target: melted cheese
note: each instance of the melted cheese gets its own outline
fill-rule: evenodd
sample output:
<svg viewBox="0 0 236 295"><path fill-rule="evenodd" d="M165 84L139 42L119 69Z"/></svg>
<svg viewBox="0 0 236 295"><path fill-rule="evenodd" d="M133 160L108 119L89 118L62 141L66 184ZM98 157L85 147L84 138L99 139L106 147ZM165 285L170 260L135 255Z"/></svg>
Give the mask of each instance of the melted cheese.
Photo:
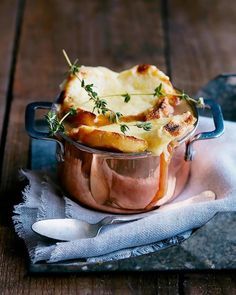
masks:
<svg viewBox="0 0 236 295"><path fill-rule="evenodd" d="M86 84L93 84L93 89L97 92L99 97L104 98L107 102L107 107L115 112L120 112L123 116L136 115L149 109L155 105L158 98L154 98L153 95L144 95L154 93L154 89L162 83L163 90L168 93L176 93L170 82L168 77L154 66L149 66L147 70L143 73L139 73L136 66L128 70L118 73L110 70L104 67L88 67L82 66L79 76L84 79ZM85 110L91 112L93 111L94 103L90 100L86 91L82 88L79 80L75 77L71 77L70 80L62 84L61 89L66 91L66 97L64 101L64 104ZM124 93L135 94L142 94L140 95L132 95L129 103L124 103L124 98L119 94L126 94Z"/></svg>
<svg viewBox="0 0 236 295"><path fill-rule="evenodd" d="M170 118L164 118L162 119L152 120L152 127L150 131L146 131L141 128L139 128L135 126L135 122L125 124L130 128L126 131L125 135L127 136L131 136L145 140L148 144L148 151L149 151L156 155L160 155L162 152L166 152L166 149L168 145L173 139L173 137L162 128L172 119ZM96 129L109 132L113 132L121 134L123 134L120 129L120 125L116 124L111 124L113 125L108 125L97 128Z"/></svg>

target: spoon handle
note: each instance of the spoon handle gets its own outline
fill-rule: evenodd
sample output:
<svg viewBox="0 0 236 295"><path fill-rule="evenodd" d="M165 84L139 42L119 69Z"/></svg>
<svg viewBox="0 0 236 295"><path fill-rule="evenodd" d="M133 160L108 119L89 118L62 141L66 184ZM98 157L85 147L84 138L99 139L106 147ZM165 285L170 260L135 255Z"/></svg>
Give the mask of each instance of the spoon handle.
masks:
<svg viewBox="0 0 236 295"><path fill-rule="evenodd" d="M132 219L127 217L112 216L108 216L104 218L99 222L100 227L101 226L103 226L111 224L116 224L128 222L132 222L143 218L144 217L136 217Z"/></svg>

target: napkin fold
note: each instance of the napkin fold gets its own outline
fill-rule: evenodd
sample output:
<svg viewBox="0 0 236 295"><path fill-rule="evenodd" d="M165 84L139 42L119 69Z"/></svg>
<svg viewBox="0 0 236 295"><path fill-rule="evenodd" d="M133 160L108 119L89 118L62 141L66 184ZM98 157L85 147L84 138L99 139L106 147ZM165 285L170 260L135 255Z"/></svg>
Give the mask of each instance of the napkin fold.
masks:
<svg viewBox="0 0 236 295"><path fill-rule="evenodd" d="M229 211L236 211L236 123L230 122L225 122L225 134L218 139L195 142L196 155L191 166L191 176L185 189L178 198L174 199L175 206L169 206L164 210L157 210L144 214L144 218L130 223L106 226L97 237L66 242L55 243L43 240L30 229L34 221L50 218L77 218L93 223L110 214L90 210L79 205L63 195L55 182L49 177L48 173L22 170L22 174L30 181L23 192L23 202L15 206L13 218L15 229L19 236L25 240L32 263L44 260L50 263L64 260L81 259L91 263L131 257L156 251L179 243L191 235L192 230L202 226L218 212ZM188 202L180 203L206 190L213 191L216 195L216 200L206 200L195 203ZM199 130L209 131L213 129L212 120L201 117Z"/></svg>

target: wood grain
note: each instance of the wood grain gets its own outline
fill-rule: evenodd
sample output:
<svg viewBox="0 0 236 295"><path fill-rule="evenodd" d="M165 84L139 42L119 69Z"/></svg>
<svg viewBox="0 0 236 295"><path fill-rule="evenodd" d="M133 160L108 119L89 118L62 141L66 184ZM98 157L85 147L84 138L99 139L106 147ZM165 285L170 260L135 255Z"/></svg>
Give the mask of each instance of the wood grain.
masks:
<svg viewBox="0 0 236 295"><path fill-rule="evenodd" d="M178 88L183 89L188 93L193 94L203 85L207 83L212 78L223 72L236 72L236 61L235 57L236 47L236 23L235 19L236 11L236 4L229 0L224 1L220 0L213 1L211 0L207 1L203 0L195 1L169 0L169 36L171 52L170 59L173 82Z"/></svg>
<svg viewBox="0 0 236 295"><path fill-rule="evenodd" d="M219 295L223 294L232 295L236 294L236 288L235 273L231 272L232 273L226 273L222 274L222 273L199 274L196 273L192 274L185 274L183 284L184 288L184 292L185 294L196 295L194 294L202 295L206 294Z"/></svg>
<svg viewBox="0 0 236 295"><path fill-rule="evenodd" d="M56 1L26 1L22 31L16 69L13 92L14 96L11 106L5 152L4 156L1 192L1 212L4 226L0 227L0 268L1 272L0 281L0 294L133 294L154 294L156 289L174 291L178 282L178 275L168 275L164 277L158 274L123 274L75 275L65 277L55 276L42 276L32 277L26 274L25 257L25 249L23 243L16 238L13 231L8 228L11 205L20 201L17 177L17 171L19 167L26 167L28 163L29 139L24 130L24 110L27 103L38 100L48 100L53 101L58 92L58 86L63 79L66 67L61 52L62 47L66 49L72 59L78 56L82 64L91 65L104 65L119 70L138 63L155 63L163 70L165 70L165 63L163 39L159 1L137 1L135 6L129 1L69 1L63 6L64 1L54 0Z"/></svg>
<svg viewBox="0 0 236 295"><path fill-rule="evenodd" d="M210 79L223 72L236 72L236 61L235 57L236 47L236 36L235 38L236 24L235 18L236 12L236 5L229 1L206 1L202 0L196 1L169 0L168 13L169 40L170 44L170 60L172 80L177 87L184 90L188 93L193 94ZM181 293L188 294L236 294L235 280L232 279L235 274L223 273L218 274L211 273L207 274L185 274L180 281L179 286Z"/></svg>
<svg viewBox="0 0 236 295"><path fill-rule="evenodd" d="M1 38L0 55L1 56L0 61L0 98L1 96L0 103L0 145L2 142L2 132L7 102L7 99L11 99L11 90L13 66L14 61L13 58L13 53L15 45L15 41L16 37L15 35L16 31L17 13L17 0L4 0L0 2L0 34Z"/></svg>

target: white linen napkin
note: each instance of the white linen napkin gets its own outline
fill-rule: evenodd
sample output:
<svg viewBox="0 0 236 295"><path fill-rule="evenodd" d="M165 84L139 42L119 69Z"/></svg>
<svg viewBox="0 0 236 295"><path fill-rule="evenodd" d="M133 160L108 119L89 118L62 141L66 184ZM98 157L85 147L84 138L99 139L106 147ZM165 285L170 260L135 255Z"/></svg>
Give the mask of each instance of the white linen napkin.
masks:
<svg viewBox="0 0 236 295"><path fill-rule="evenodd" d="M21 172L30 180L23 193L24 202L15 206L13 220L15 225L15 229L19 236L23 238L28 248L30 257L33 263L43 260L51 262L73 259L84 259L88 262L99 262L139 255L159 250L171 245L177 244L191 235L191 230L200 227L212 218L217 212L228 211L236 211L236 123L230 122L225 122L225 134L218 139L201 141L195 143L196 156L192 163L190 179L183 193L173 201L174 206L170 205L162 210L158 209L140 220L125 224L106 226L97 237L66 242L52 243L43 241L31 230L31 226L35 221L48 218L77 218L93 223L110 214L98 212L84 208L61 194L51 180L43 172L25 171ZM208 131L213 129L212 120L207 118L200 118L200 130ZM205 191L213 191L216 195L216 200L208 200L208 193L203 201L202 196L197 198L191 198Z"/></svg>

